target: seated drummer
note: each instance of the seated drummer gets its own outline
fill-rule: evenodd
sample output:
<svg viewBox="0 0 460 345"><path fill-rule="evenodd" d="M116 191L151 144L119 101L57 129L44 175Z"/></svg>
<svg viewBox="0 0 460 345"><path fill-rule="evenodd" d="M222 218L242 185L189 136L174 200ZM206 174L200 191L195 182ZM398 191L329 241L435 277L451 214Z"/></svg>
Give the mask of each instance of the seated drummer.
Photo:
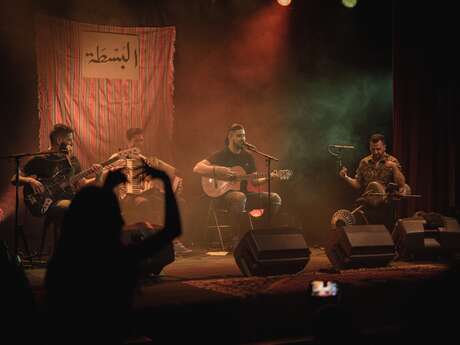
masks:
<svg viewBox="0 0 460 345"><path fill-rule="evenodd" d="M401 170L401 166L398 160L393 156L387 153L384 134L374 134L370 137L369 144L369 149L371 154L363 158L360 162L354 178L348 176L346 167L342 168L339 174L347 183L355 189L363 191L372 183L378 182L384 189L382 192L392 191L392 186L396 185L397 189L396 194L404 195L406 190L405 178ZM368 207L366 211L366 216L371 224L385 224L390 231L393 231L394 220L394 211L392 203L386 202L382 202L374 207Z"/></svg>

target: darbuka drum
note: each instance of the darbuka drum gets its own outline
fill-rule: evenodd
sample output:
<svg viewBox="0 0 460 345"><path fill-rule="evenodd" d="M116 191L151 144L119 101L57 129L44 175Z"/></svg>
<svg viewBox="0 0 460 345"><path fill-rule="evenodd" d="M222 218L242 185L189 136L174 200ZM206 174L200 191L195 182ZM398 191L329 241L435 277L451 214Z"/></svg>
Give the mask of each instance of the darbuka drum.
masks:
<svg viewBox="0 0 460 345"><path fill-rule="evenodd" d="M407 196L411 196L411 189L409 185L405 183L404 188L402 193L399 193L398 186L394 183L390 183L386 188L380 183L376 181L373 181L368 184L365 191L362 195L358 200L366 204L371 206L376 207L380 205L385 202L393 200L397 200L403 197Z"/></svg>
<svg viewBox="0 0 460 345"><path fill-rule="evenodd" d="M376 207L386 201L387 196L385 188L382 184L376 181L372 181L374 182L370 182L366 188L365 192L363 193L361 197L366 204Z"/></svg>

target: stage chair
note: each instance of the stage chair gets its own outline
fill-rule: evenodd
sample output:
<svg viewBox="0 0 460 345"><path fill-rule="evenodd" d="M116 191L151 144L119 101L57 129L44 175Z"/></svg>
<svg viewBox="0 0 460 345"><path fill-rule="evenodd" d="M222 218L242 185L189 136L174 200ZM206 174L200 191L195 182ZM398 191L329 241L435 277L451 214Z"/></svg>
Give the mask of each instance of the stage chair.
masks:
<svg viewBox="0 0 460 345"><path fill-rule="evenodd" d="M236 236L233 228L230 224L228 217L230 216L228 210L217 205L216 199L211 199L209 204L206 222L208 233L215 231L217 232L219 247L224 251L226 250L224 236L225 238L224 232L230 232L232 236ZM253 224L250 214L246 212L244 212L247 217L250 231L254 229Z"/></svg>

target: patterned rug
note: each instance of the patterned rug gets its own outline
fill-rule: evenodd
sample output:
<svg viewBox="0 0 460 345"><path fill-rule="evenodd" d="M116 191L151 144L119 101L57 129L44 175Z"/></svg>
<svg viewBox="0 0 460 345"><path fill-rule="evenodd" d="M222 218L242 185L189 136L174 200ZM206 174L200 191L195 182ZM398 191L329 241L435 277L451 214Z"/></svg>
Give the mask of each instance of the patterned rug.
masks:
<svg viewBox="0 0 460 345"><path fill-rule="evenodd" d="M312 280L331 280L340 283L352 284L356 286L374 284L379 282L391 280L408 281L414 281L428 279L445 272L449 266L442 264L398 264L393 266L378 268L373 268L353 269L338 271L300 272L294 275L288 275L265 277L252 277L225 279L199 280L194 280L183 282L191 286L237 297L244 298L262 294L282 294L299 293L304 292L306 288Z"/></svg>

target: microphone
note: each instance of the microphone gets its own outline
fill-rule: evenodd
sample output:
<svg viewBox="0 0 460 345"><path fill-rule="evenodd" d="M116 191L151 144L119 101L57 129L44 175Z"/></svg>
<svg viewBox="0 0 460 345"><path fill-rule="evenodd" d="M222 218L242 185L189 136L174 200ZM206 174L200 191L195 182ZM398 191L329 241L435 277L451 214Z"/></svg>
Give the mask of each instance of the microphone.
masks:
<svg viewBox="0 0 460 345"><path fill-rule="evenodd" d="M61 143L59 147L59 152L66 154L68 154L70 150L69 149L70 145L64 144L66 143Z"/></svg>
<svg viewBox="0 0 460 345"><path fill-rule="evenodd" d="M65 143L61 143L59 147L59 152L62 154L64 154L68 164L71 169L73 167L69 155L71 148L71 146Z"/></svg>
<svg viewBox="0 0 460 345"><path fill-rule="evenodd" d="M243 145L250 149L256 149L256 146L246 142L243 142Z"/></svg>
<svg viewBox="0 0 460 345"><path fill-rule="evenodd" d="M355 147L351 145L329 145L329 147L339 149L355 149Z"/></svg>

